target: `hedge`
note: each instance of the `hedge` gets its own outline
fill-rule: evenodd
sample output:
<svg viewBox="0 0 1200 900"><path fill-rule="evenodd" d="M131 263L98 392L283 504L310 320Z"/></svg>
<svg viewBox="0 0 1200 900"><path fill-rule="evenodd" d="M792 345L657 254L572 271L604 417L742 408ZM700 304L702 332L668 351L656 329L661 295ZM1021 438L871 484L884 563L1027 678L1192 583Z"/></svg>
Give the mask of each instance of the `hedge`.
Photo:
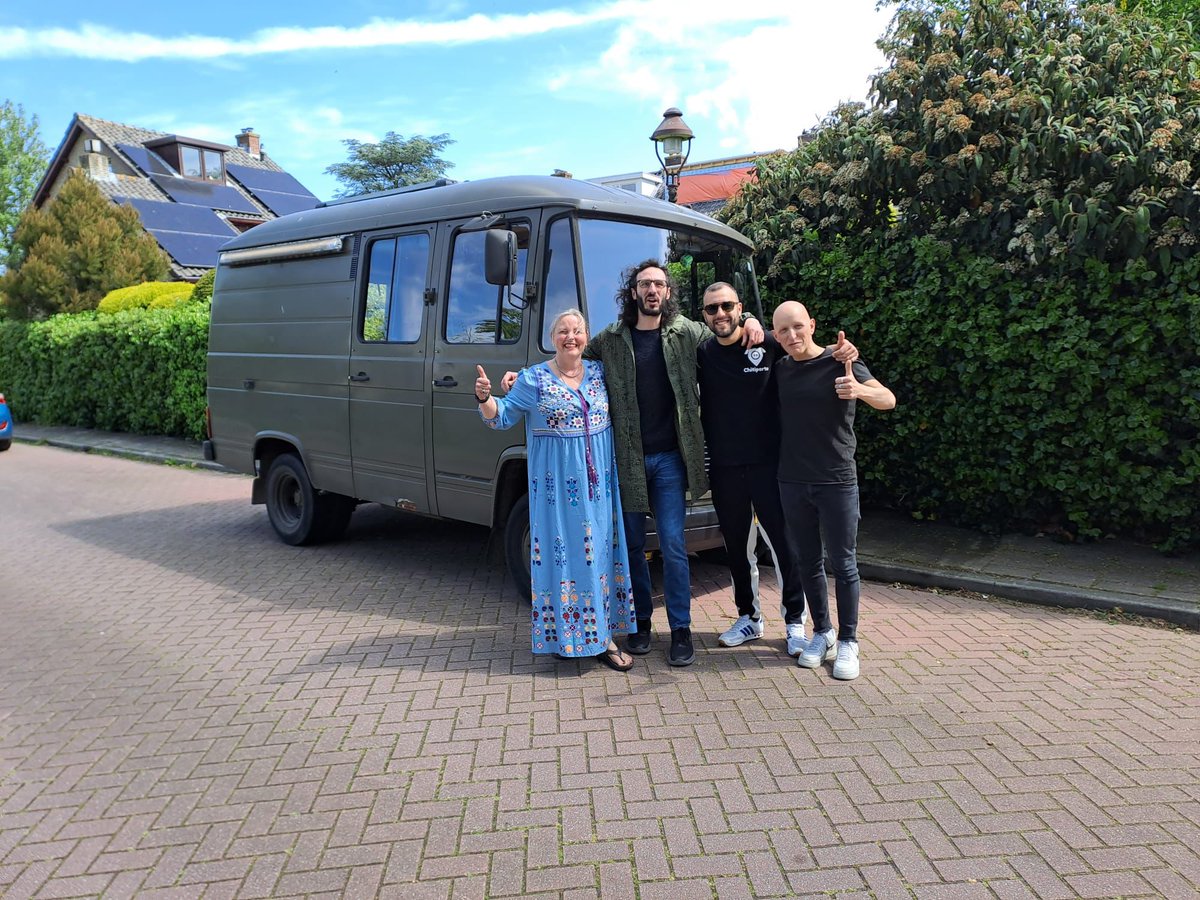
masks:
<svg viewBox="0 0 1200 900"><path fill-rule="evenodd" d="M929 237L866 249L844 241L792 270L786 293L767 300L798 299L808 303L821 340L831 340L841 328L859 346L871 371L897 394L898 408L881 414L860 405L858 458L865 501L992 531L1039 530L1086 538L1117 534L1148 540L1167 550L1200 545L1200 256L1175 267L1168 278L1137 262L1117 272L1098 262L1061 276L1014 278L1000 263Z"/></svg>
<svg viewBox="0 0 1200 900"><path fill-rule="evenodd" d="M207 304L186 304L175 308L146 310L135 309L102 316L93 311L55 316L41 322L0 321L0 381L15 419L144 434L168 435L194 439L203 439L209 311Z"/></svg>

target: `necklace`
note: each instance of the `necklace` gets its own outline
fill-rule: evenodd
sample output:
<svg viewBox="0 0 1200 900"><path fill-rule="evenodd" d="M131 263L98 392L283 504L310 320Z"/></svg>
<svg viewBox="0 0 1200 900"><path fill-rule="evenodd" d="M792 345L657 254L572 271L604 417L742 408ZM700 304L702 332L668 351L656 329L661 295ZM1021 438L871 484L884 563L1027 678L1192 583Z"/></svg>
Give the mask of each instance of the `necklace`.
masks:
<svg viewBox="0 0 1200 900"><path fill-rule="evenodd" d="M566 378L573 378L580 377L584 371L582 363L577 371L569 373L562 369L556 360L551 360L551 361L561 377Z"/></svg>

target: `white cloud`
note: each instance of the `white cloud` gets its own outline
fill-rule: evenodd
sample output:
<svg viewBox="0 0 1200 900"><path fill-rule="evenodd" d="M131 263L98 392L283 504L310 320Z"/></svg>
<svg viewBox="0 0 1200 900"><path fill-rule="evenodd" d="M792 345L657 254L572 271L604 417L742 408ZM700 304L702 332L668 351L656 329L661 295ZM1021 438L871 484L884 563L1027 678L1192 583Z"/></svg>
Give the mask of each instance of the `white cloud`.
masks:
<svg viewBox="0 0 1200 900"><path fill-rule="evenodd" d="M0 28L0 58L22 58L36 56L61 56L131 62L165 58L207 60L320 50L338 50L430 45L439 46L493 41L535 36L624 18L629 7L642 5L622 0L584 12L557 10L519 15L473 15L450 21L376 19L356 27L273 28L260 30L243 39L197 34L164 37L142 32L123 31L87 22L74 29L56 28L40 29Z"/></svg>
<svg viewBox="0 0 1200 900"><path fill-rule="evenodd" d="M885 63L882 55L862 34L883 35L890 13L875 10L873 0L843 0L841 4L803 0L741 4L702 2L689 7L686 17L674 17L666 0L638 4L631 18L623 21L606 49L572 69L559 69L545 83L550 92L585 94L616 89L648 102L679 106L692 129L726 150L745 152L795 147L799 130L814 126L842 100L867 100L870 75ZM663 38L661 21L679 21L680 27ZM847 34L857 35L852 43L838 38Z"/></svg>

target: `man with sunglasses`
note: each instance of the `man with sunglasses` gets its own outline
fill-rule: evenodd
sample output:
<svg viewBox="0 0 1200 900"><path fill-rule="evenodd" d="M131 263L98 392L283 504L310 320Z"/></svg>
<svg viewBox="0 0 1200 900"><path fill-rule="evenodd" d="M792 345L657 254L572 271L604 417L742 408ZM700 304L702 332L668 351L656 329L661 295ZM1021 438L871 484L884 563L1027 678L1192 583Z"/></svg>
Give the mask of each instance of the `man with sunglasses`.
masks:
<svg viewBox="0 0 1200 900"><path fill-rule="evenodd" d="M781 591L781 614L785 621L788 655L799 656L807 647L805 598L797 555L789 542L778 484L780 416L772 375L773 365L786 354L769 332L759 346L743 347L742 304L732 285L718 281L705 289L702 314L713 335L699 346L697 358L702 423L709 454L709 472L713 503L725 541L738 618L718 639L723 646L734 647L764 636L756 552L760 532L772 555ZM832 350L838 358L852 359L858 351L839 334L839 342Z"/></svg>
<svg viewBox="0 0 1200 900"><path fill-rule="evenodd" d="M647 514L655 516L663 564L664 602L672 637L667 659L672 666L689 666L694 660L690 608L690 576L684 534L686 502L685 491L697 499L709 490L704 463L704 440L697 395L696 349L710 334L707 328L680 315L670 276L661 260L648 259L625 270L617 296L619 320L594 335L583 352L585 358L602 360L609 397L638 629L628 638L626 650L640 656L650 651L652 605L650 577L644 551ZM765 332L758 321L751 318L742 327L742 340L749 345L763 341Z"/></svg>

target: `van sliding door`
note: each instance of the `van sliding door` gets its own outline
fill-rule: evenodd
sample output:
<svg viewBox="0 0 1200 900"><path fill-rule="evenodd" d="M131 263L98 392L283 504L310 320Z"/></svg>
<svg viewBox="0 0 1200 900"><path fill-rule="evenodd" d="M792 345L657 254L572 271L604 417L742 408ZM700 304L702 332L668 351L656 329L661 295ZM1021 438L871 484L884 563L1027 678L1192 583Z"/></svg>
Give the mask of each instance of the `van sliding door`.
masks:
<svg viewBox="0 0 1200 900"><path fill-rule="evenodd" d="M426 345L430 331L431 309L425 302L431 269L434 229L430 227L367 235L362 255L360 284L349 370L351 447L356 497L422 513L430 511L426 469Z"/></svg>

